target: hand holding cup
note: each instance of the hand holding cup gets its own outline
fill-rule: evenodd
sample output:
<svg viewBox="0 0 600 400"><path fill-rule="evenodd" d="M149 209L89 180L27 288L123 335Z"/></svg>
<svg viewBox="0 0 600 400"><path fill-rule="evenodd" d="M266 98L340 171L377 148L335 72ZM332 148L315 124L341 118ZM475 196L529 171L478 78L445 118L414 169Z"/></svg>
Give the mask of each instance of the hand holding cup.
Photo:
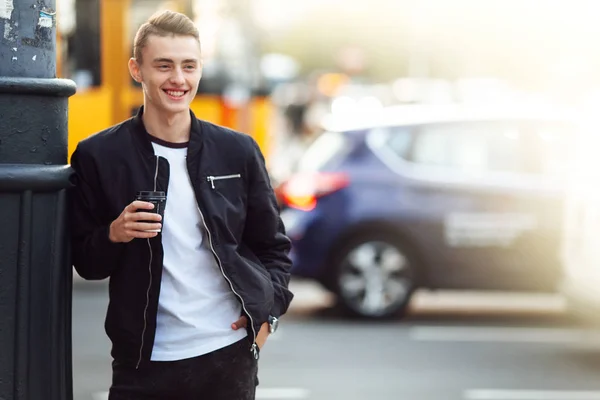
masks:
<svg viewBox="0 0 600 400"><path fill-rule="evenodd" d="M112 242L119 243L127 243L136 238L154 238L162 228L162 215L154 211L155 209L155 204L148 202L137 200L127 206L116 220L111 223L109 231L109 238Z"/></svg>

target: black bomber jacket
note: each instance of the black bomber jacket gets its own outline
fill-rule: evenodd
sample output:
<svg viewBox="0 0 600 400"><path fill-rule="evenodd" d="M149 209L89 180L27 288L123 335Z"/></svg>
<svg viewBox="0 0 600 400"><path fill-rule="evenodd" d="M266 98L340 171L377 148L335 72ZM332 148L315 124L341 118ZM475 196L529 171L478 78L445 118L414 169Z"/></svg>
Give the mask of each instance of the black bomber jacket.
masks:
<svg viewBox="0 0 600 400"><path fill-rule="evenodd" d="M109 226L134 199L137 191L148 190L168 191L169 165L167 160L154 154L150 139L142 122L143 106L136 116L80 142L71 158L71 165L75 172L75 184L69 193L72 260L77 273L86 280L98 280L109 278L109 303L105 323L106 333L112 341L112 358L136 366L149 361L153 346L162 270L163 251L160 233L152 239L135 239L128 243L114 243L109 240ZM283 226L276 201L259 147L251 137L198 119L191 112L192 123L187 159L187 168L208 235L210 246L218 265L249 319L248 333L252 341L251 350L257 354L255 339L260 327L271 316L279 317L286 312L294 295L288 290L291 264L288 254L291 245Z"/></svg>

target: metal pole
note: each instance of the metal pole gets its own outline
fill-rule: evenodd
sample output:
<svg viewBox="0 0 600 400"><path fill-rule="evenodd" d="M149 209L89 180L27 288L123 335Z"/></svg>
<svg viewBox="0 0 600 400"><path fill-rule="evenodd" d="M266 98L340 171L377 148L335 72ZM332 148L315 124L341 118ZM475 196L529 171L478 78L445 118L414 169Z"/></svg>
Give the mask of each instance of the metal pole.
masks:
<svg viewBox="0 0 600 400"><path fill-rule="evenodd" d="M71 327L71 293L72 271L68 257L66 194L71 174L67 161L67 121L68 99L75 91L75 84L67 80L56 79L56 25L55 0L0 0L0 364L0 400L72 400Z"/></svg>

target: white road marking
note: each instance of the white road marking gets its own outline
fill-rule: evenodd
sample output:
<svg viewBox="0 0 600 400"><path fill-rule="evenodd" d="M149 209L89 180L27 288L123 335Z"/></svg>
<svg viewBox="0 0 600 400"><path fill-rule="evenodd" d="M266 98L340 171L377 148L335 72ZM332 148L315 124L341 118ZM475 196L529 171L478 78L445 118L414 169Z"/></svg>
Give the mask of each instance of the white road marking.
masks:
<svg viewBox="0 0 600 400"><path fill-rule="evenodd" d="M484 389L474 389L465 391L464 395L464 399L469 400L600 400L600 391L555 391L533 390L506 390Z"/></svg>
<svg viewBox="0 0 600 400"><path fill-rule="evenodd" d="M566 302L562 296L555 294L533 293L492 292L480 291L454 291L450 290L444 291L440 290L432 291L422 290L416 292L410 304L411 311L421 314L446 312L467 313L480 313L539 314L562 315L566 309Z"/></svg>
<svg viewBox="0 0 600 400"><path fill-rule="evenodd" d="M287 400L306 399L310 397L310 393L307 389L299 388L262 388L258 387L256 393L256 400L268 399Z"/></svg>
<svg viewBox="0 0 600 400"><path fill-rule="evenodd" d="M410 329L409 336L411 340L420 341L455 342L499 342L532 343L579 343L592 341L596 342L600 340L600 333L596 331L589 331L570 329L544 328L520 328L498 327L415 327Z"/></svg>
<svg viewBox="0 0 600 400"><path fill-rule="evenodd" d="M309 390L301 388L262 388L258 387L256 393L256 399L259 400L275 399L278 400L295 400L308 399L310 395ZM93 394L92 395L92 400L108 400L108 392L98 392Z"/></svg>

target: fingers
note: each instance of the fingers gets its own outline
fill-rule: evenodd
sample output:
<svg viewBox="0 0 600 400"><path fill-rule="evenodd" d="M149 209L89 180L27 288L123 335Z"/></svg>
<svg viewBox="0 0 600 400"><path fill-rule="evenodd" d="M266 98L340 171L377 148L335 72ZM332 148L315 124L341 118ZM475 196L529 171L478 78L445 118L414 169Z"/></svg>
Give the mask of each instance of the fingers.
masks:
<svg viewBox="0 0 600 400"><path fill-rule="evenodd" d="M124 226L125 230L130 231L154 231L162 229L162 224L159 222L163 220L162 219L161 215L156 213L140 212L133 212L131 213L127 212L124 216L125 221ZM138 237L137 235L132 237Z"/></svg>
<svg viewBox="0 0 600 400"><path fill-rule="evenodd" d="M231 325L233 330L237 330L241 328L245 328L247 325L247 317L245 316L243 316Z"/></svg>
<svg viewBox="0 0 600 400"><path fill-rule="evenodd" d="M160 223L138 222L126 222L124 228L128 231L153 231L162 229L162 224Z"/></svg>
<svg viewBox="0 0 600 400"><path fill-rule="evenodd" d="M154 209L154 204L147 202L136 200L131 203L126 207L125 211L132 213L134 213L139 209L150 210Z"/></svg>
<svg viewBox="0 0 600 400"><path fill-rule="evenodd" d="M161 215L156 213L138 212L134 212L136 213L127 213L125 216L125 220L129 222L130 221L161 221L162 219Z"/></svg>
<svg viewBox="0 0 600 400"><path fill-rule="evenodd" d="M125 229L126 234L130 236L140 238L139 233L156 233L161 231L161 224L145 224L141 223L132 226Z"/></svg>
<svg viewBox="0 0 600 400"><path fill-rule="evenodd" d="M144 239L156 237L158 234L158 232L142 231L126 231L126 235L131 238Z"/></svg>
<svg viewBox="0 0 600 400"><path fill-rule="evenodd" d="M142 230L135 230L125 227L126 223L124 223L119 219L111 223L109 231L109 238L112 242L119 243L127 243L136 238L141 239L149 239L157 236L161 224L154 224L140 223ZM158 229L148 229L148 227L156 228Z"/></svg>

